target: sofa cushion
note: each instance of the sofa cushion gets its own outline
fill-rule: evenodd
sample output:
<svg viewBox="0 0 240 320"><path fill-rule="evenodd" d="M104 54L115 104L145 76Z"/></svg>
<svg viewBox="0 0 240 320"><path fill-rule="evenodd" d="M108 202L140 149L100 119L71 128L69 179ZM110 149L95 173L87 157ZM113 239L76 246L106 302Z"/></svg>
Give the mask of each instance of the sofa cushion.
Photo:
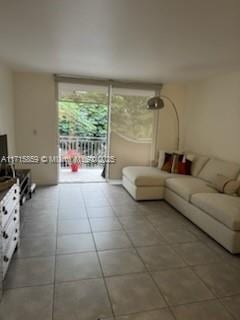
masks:
<svg viewBox="0 0 240 320"><path fill-rule="evenodd" d="M191 170L191 175L195 177L197 177L200 172L204 166L205 166L209 159L209 157L202 155L200 155L192 153L187 152L185 153L188 160L192 161Z"/></svg>
<svg viewBox="0 0 240 320"><path fill-rule="evenodd" d="M201 209L232 230L240 230L240 198L223 194L217 193L213 194L213 193L201 193L195 194L191 197L191 202L196 206Z"/></svg>
<svg viewBox="0 0 240 320"><path fill-rule="evenodd" d="M209 182L214 183L217 174L221 174L227 177L232 179L236 178L240 170L240 165L235 163L230 162L217 159L210 159L199 173L198 177Z"/></svg>
<svg viewBox="0 0 240 320"><path fill-rule="evenodd" d="M152 167L138 166L128 166L130 167L125 167L122 172L124 176L134 184L137 186L164 186L165 184L165 180L166 178L171 176L172 175L167 172L161 171L160 169Z"/></svg>
<svg viewBox="0 0 240 320"><path fill-rule="evenodd" d="M220 174L218 174L215 178L213 185L214 188L221 193L224 193L230 195L236 195L238 191L240 188L240 180L232 179Z"/></svg>
<svg viewBox="0 0 240 320"><path fill-rule="evenodd" d="M169 189L173 191L183 198L189 202L192 195L192 194L204 192L214 193L218 192L216 190L208 185L208 183L198 178L192 177L188 176L190 177L182 177L170 178L166 180L166 185Z"/></svg>

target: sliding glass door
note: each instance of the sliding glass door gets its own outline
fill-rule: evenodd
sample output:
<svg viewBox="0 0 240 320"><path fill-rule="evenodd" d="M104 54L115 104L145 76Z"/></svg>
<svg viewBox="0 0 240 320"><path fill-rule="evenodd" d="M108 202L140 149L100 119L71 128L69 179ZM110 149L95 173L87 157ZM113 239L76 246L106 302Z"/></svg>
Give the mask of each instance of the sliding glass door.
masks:
<svg viewBox="0 0 240 320"><path fill-rule="evenodd" d="M104 164L100 160L106 156L107 152L108 112L108 86L88 85L77 83L58 83L58 121L59 143L59 151L61 160L59 170L59 182L95 182L104 181L104 176L103 172L105 168Z"/></svg>
<svg viewBox="0 0 240 320"><path fill-rule="evenodd" d="M116 162L108 164L97 163L83 164L81 168L87 169L94 168L99 170L97 175L99 179L91 179L96 181L101 180L100 170L104 171L102 175L108 179L121 179L123 166L150 165L155 158L158 112L149 111L147 108L147 102L149 98L153 97L160 86L148 84L138 84L118 82L103 80L87 80L75 78L66 78L59 76L55 79L58 83L58 103L59 125L59 147L61 156L72 157L71 152L75 151L86 159L89 156L104 158L108 161L114 157ZM62 180L64 172L68 175L70 180L78 176L69 174L69 160L64 158L61 162L59 170ZM79 173L79 182L84 181L82 169L82 178Z"/></svg>
<svg viewBox="0 0 240 320"><path fill-rule="evenodd" d="M154 124L154 112L147 110L147 102L149 98L155 95L155 92L151 90L141 90L112 87L111 106L110 131L109 151L116 159L116 163L110 165L109 174L110 179L121 179L122 173L122 168L126 166L137 165L150 165L152 160L152 155Z"/></svg>

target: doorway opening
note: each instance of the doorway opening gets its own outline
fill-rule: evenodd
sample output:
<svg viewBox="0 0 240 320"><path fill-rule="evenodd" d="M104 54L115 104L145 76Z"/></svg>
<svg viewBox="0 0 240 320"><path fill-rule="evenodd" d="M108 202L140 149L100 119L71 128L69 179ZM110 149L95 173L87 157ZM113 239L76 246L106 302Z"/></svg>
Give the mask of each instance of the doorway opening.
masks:
<svg viewBox="0 0 240 320"><path fill-rule="evenodd" d="M107 151L108 113L108 100L107 87L69 83L59 83L58 88L58 121L60 166L59 169L59 183L89 182L105 182L105 166L102 160L105 158Z"/></svg>

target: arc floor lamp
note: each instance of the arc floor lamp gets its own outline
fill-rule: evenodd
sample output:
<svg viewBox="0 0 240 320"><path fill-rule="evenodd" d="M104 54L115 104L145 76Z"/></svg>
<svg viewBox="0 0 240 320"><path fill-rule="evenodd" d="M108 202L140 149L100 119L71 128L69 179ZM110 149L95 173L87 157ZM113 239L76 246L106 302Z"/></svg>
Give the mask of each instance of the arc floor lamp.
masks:
<svg viewBox="0 0 240 320"><path fill-rule="evenodd" d="M147 108L150 110L156 110L163 109L165 105L164 104L164 99L168 101L174 110L176 116L177 124L177 150L179 150L180 138L180 124L178 112L175 104L172 100L172 99L167 96L163 95L158 95L160 96L156 96L149 99L147 103Z"/></svg>

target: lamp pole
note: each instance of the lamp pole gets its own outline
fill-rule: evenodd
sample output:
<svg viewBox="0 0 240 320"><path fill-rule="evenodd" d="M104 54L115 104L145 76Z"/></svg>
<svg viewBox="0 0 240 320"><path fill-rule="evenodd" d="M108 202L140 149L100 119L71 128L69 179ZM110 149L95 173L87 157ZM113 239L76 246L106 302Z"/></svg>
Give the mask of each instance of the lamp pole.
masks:
<svg viewBox="0 0 240 320"><path fill-rule="evenodd" d="M173 108L176 116L177 122L177 150L179 150L180 142L180 122L178 112L175 104L172 99L167 96L163 95L161 95L159 96L165 99L170 102L170 104Z"/></svg>

